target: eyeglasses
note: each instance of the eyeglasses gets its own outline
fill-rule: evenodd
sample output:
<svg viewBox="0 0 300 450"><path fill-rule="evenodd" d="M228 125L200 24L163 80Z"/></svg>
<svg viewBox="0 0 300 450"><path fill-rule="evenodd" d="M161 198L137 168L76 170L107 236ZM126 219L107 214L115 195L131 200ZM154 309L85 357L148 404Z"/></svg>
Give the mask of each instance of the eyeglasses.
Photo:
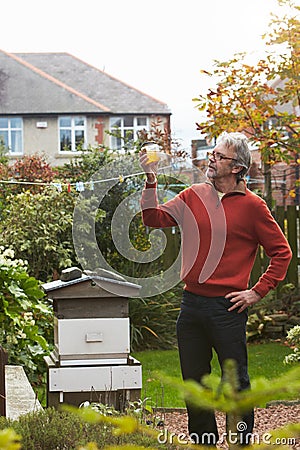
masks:
<svg viewBox="0 0 300 450"><path fill-rule="evenodd" d="M207 152L207 158L213 157L212 158L217 161L226 160L232 160L237 161L237 159L229 157L226 156L221 153L213 151L211 152Z"/></svg>

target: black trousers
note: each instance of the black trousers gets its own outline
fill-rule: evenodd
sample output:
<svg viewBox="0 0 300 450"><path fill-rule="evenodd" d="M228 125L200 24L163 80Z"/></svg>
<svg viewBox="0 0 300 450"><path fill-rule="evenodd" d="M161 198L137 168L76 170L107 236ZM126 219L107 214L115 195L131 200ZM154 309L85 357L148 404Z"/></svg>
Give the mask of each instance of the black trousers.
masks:
<svg viewBox="0 0 300 450"><path fill-rule="evenodd" d="M203 376L211 372L212 349L215 349L221 368L225 360L232 359L236 361L240 391L250 387L246 341L246 333L247 311L238 314L236 310L229 312L228 308L233 304L223 297L203 297L184 291L180 312L177 322L177 335L182 376L184 380L192 379L200 383ZM189 433L195 442L204 445L216 445L219 438L214 412L195 407L187 404ZM248 443L254 424L254 414L253 410L240 419L247 425L241 425L231 432L236 433L241 445Z"/></svg>

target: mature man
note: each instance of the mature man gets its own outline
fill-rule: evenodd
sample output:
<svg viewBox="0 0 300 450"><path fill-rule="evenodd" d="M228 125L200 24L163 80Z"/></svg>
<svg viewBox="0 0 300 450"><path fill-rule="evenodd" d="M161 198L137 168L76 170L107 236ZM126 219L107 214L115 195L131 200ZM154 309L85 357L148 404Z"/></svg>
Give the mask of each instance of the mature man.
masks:
<svg viewBox="0 0 300 450"><path fill-rule="evenodd" d="M215 147L208 157L207 181L195 184L184 190L174 198L162 205L158 204L156 189L157 162L149 162L146 151L140 152L140 163L147 176L146 184L142 194L142 207L144 224L151 227L167 227L179 225L182 231L182 260L181 277L185 283L181 308L177 323L177 335L181 367L183 379L192 379L200 382L203 376L211 371L212 348L216 351L221 368L225 360L232 359L236 361L240 390L248 389L250 385L247 359L246 336L247 308L260 300L284 278L291 258L291 250L282 232L262 199L246 188L244 177L249 168L251 159L246 137L241 133L223 133L219 138ZM194 441L204 445L216 445L219 437L214 413L187 405L189 422L189 432ZM249 290L248 285L251 271L259 244L262 245L270 259L268 268L255 285ZM240 428L230 432L239 432L240 444L248 444L254 426L254 414L252 410L241 419L245 422L243 433Z"/></svg>

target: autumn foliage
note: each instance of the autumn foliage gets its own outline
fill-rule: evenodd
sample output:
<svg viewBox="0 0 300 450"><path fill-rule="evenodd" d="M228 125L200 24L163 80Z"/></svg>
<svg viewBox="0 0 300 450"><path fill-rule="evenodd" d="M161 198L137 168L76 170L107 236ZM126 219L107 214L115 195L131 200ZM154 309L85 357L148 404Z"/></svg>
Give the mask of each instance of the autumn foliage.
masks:
<svg viewBox="0 0 300 450"><path fill-rule="evenodd" d="M213 85L206 94L202 93L194 99L200 112L205 110L206 116L205 120L196 124L199 131L209 139L217 136L223 131L242 131L249 137L253 145L260 151L265 179L266 199L270 201L271 192L271 178L272 166L277 163L285 163L293 167L295 175L299 164L300 132L300 35L299 6L295 6L293 1L287 0L279 0L279 4L289 8L289 13L281 17L273 16L268 33L264 37L268 50L265 58L260 60L255 64L248 64L246 53L234 55L229 61L215 61L213 71L202 70L203 75L211 77ZM295 176L295 189L300 181Z"/></svg>
<svg viewBox="0 0 300 450"><path fill-rule="evenodd" d="M10 174L14 179L19 180L31 182L43 182L47 183L52 182L54 178L56 173L52 167L46 161L43 156L37 154L33 155L26 155L16 161L10 169Z"/></svg>

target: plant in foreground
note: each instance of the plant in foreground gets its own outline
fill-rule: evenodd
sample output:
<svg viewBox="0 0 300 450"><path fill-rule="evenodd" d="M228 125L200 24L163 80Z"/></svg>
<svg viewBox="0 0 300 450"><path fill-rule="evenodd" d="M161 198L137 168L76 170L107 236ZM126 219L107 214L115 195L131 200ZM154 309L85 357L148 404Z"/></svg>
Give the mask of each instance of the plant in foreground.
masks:
<svg viewBox="0 0 300 450"><path fill-rule="evenodd" d="M221 382L218 377L212 376L205 377L202 384L191 381L181 382L173 378L162 376L164 381L177 386L181 391L186 401L195 406L211 410L218 410L227 413L229 417L229 421L235 422L241 417L243 413L256 406L262 405L271 400L283 398L288 394L298 395L300 387L300 367L295 368L282 376L274 380L269 380L262 378L257 379L253 381L251 390L239 392L237 388L235 364L231 361L227 361L224 371L224 376ZM131 416L108 417L98 413L89 408L80 411L73 407L66 407L69 411L80 415L83 420L94 423L101 422L105 422L109 423L113 426L115 435L145 433L155 438L155 430L146 426L139 420ZM269 441L249 446L253 448L269 449L270 443L278 443L278 439L298 438L300 433L300 423L296 424L290 424L283 428L269 431ZM177 448L183 444L174 436L172 436L172 443L176 446L168 448ZM92 443L92 447L86 446L81 448L81 450L97 450L97 446ZM190 446L185 440L183 448L203 448L198 445ZM144 447L126 446L125 448L131 449ZM277 444L276 449L282 449L287 447L278 445ZM229 448L236 447L236 444L229 443ZM117 447L104 447L111 450Z"/></svg>
<svg viewBox="0 0 300 450"><path fill-rule="evenodd" d="M55 449L84 450L142 449L197 449L204 447L193 444L186 440L182 441L180 435L176 436L166 433L166 441L162 442L160 438L162 431L154 427L147 426L141 418L126 414L115 414L113 408L103 405L90 404L86 407L78 408L70 406L64 406L64 411L58 411L51 408L20 417L19 421L13 421L0 417L0 428L7 428L2 433L6 440L2 447L2 435L0 431L0 449L9 450L17 450L21 448L25 450L51 450ZM164 375L159 377L166 383L175 384L186 400L198 407L223 411L236 420L251 407L264 406L268 401L285 397L287 393L298 395L300 387L300 366L292 369L279 378L271 380L261 378L253 381L251 391L237 392L236 387L236 373L235 366L229 361L224 371L224 376L220 383L219 377L215 376L206 377L201 385L191 381L182 382ZM300 434L300 423L288 425L284 428L267 431L268 440L251 441L250 449L270 450L270 444L276 444L276 450L286 449L286 446L278 445L279 439L283 443L290 439L296 439ZM17 435L22 435L21 446L17 436L12 433L12 428ZM229 441L229 448L237 447ZM142 401L137 406L142 406Z"/></svg>
<svg viewBox="0 0 300 450"><path fill-rule="evenodd" d="M293 346L293 352L285 357L284 362L286 364L290 364L300 362L300 347L299 349L300 343L300 326L298 325L289 330L287 337L288 342Z"/></svg>
<svg viewBox="0 0 300 450"><path fill-rule="evenodd" d="M17 434L16 433L13 429L5 429L0 431L0 449L3 450L17 450L21 449L21 445L20 442L21 436Z"/></svg>

